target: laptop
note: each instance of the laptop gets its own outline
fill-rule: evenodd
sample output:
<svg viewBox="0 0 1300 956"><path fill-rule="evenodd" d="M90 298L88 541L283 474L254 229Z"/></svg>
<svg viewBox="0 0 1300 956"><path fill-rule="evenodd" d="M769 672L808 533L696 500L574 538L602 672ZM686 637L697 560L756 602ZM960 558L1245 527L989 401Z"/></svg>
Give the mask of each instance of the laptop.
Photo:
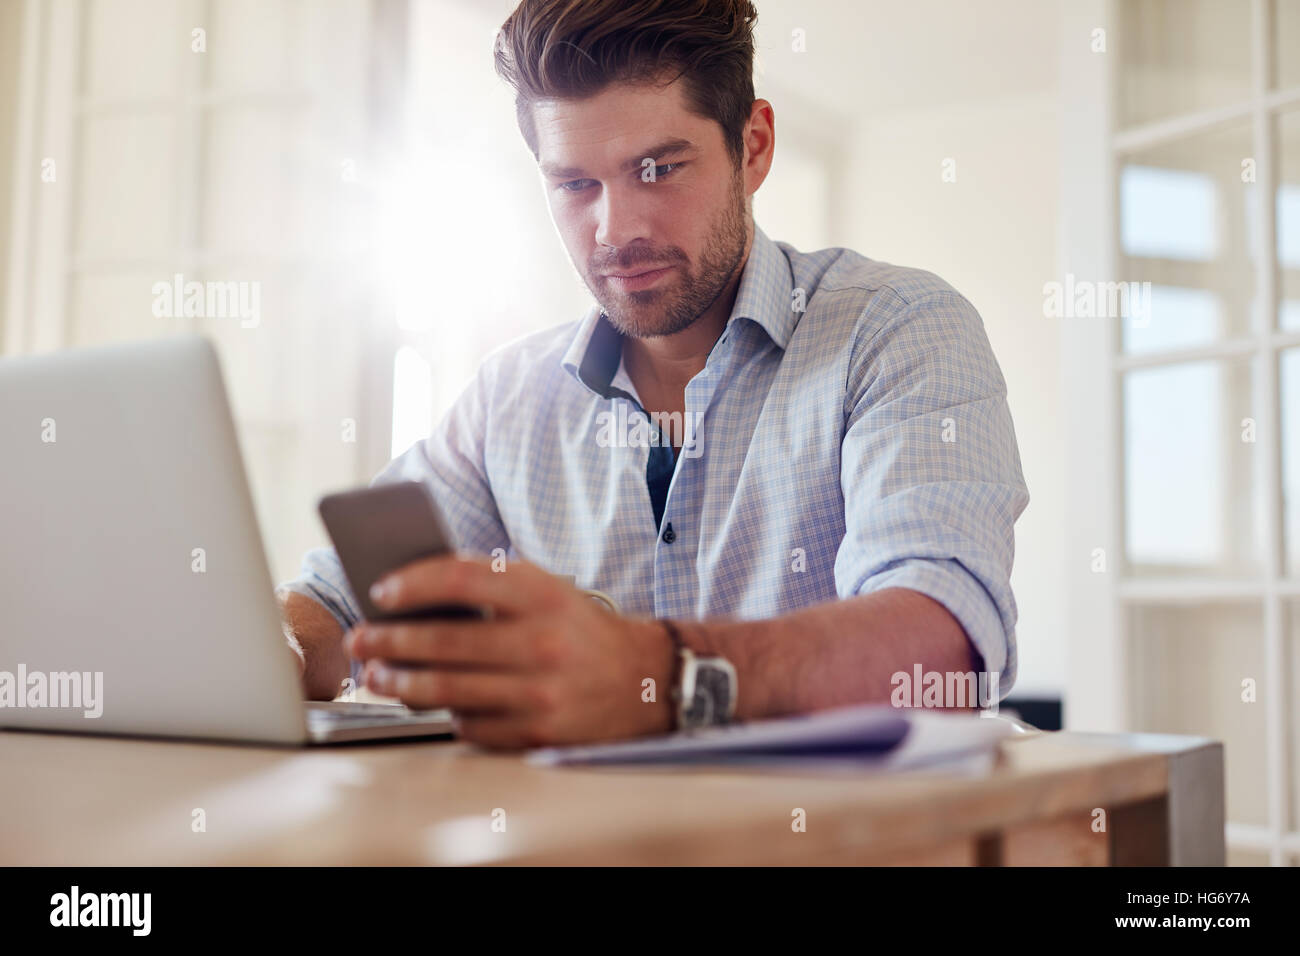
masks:
<svg viewBox="0 0 1300 956"><path fill-rule="evenodd" d="M452 736L451 714L445 710L416 712L395 704L303 701L299 671L288 649L215 350L205 337L189 337L0 359L0 727L62 732L223 740L282 745L306 745L399 738Z"/></svg>

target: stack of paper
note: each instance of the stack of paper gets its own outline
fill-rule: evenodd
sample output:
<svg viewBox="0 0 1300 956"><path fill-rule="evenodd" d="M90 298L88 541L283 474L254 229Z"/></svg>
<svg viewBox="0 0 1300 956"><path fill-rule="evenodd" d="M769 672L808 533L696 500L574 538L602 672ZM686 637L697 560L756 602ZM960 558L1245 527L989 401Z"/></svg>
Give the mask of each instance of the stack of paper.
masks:
<svg viewBox="0 0 1300 956"><path fill-rule="evenodd" d="M737 724L691 732L605 744L538 749L530 753L527 760L536 765L650 763L664 764L735 763L767 765L833 761L880 768L903 769L944 765L976 756L993 754L998 741L1017 732L1014 724L995 715L919 709L900 709L885 705L864 705L827 710L799 716Z"/></svg>

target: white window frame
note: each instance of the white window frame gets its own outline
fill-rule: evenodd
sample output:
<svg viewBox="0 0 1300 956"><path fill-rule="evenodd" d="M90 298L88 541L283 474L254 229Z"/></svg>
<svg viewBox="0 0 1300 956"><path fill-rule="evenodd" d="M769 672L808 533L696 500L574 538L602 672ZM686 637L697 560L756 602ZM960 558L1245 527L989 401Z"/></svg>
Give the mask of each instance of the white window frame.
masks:
<svg viewBox="0 0 1300 956"><path fill-rule="evenodd" d="M1259 206L1253 241L1261 253L1255 276L1255 308L1250 332L1194 348L1134 356L1121 354L1118 321L1063 319L1061 364L1067 440L1067 644L1068 664L1064 725L1073 729L1127 731L1128 676L1126 669L1128 642L1142 636L1127 634L1127 611L1134 606L1155 607L1251 600L1263 609L1264 660L1270 688L1259 705L1265 708L1268 825L1260 826L1228 821L1226 836L1229 848L1267 853L1273 866L1300 862L1300 833L1289 827L1290 735L1288 704L1295 693L1286 664L1286 604L1300 595L1300 580L1284 576L1278 361L1283 349L1300 345L1300 331L1278 332L1275 227L1276 174L1274 120L1280 113L1300 106L1300 87L1269 90L1273 64L1273 6L1270 0L1252 0L1252 89L1245 100L1116 131L1113 107L1117 65L1113 53L1093 53L1090 40L1098 26L1112 38L1120 23L1118 0L1075 0L1062 6L1062 274L1109 279L1116 277L1119 258L1116 174L1122 156L1246 120L1251 121ZM1129 369L1205 359L1252 359L1252 408L1257 409L1258 469L1253 490L1262 516L1261 570L1251 578L1128 578L1124 561L1122 384ZM1095 573L1092 562L1097 548L1105 550L1107 572Z"/></svg>

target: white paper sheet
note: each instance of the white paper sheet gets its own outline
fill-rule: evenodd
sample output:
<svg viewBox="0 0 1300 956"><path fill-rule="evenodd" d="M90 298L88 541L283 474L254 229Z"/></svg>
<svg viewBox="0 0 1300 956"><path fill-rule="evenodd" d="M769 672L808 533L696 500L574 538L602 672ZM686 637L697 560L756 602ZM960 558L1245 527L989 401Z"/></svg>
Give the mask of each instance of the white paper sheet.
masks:
<svg viewBox="0 0 1300 956"><path fill-rule="evenodd" d="M1000 717L922 709L898 709L884 704L841 708L788 718L752 722L692 732L612 743L532 750L526 759L531 764L545 766L572 764L736 764L765 766L843 764L882 769L912 769L964 761L993 751L998 741L1017 732L1014 725Z"/></svg>

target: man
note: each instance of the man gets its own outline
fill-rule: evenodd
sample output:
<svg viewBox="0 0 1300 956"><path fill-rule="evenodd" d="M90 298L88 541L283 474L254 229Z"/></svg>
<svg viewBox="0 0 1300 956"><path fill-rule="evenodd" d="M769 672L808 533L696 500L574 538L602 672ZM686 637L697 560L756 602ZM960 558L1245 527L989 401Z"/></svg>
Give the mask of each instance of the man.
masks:
<svg viewBox="0 0 1300 956"><path fill-rule="evenodd" d="M495 351L432 434L390 464L375 481L424 481L443 510L460 554L415 563L389 576L381 602L396 610L449 601L491 607L489 620L363 624L332 550L309 552L302 576L282 588L287 628L299 642L308 697L333 698L348 674L415 707L451 707L464 739L499 748L594 741L890 699L897 675L990 673L997 701L1014 682L1016 606L1009 585L1016 519L1028 503L1004 383L975 308L935 275L875 262L843 248L804 254L768 238L752 219L751 199L769 172L775 148L773 107L752 89L754 7L744 0L664 0L651 11L614 0L523 0L497 35L496 70L516 89L518 126L538 162L553 220L574 264L599 305L580 321L528 336ZM580 591L598 588L618 602L617 614Z"/></svg>

